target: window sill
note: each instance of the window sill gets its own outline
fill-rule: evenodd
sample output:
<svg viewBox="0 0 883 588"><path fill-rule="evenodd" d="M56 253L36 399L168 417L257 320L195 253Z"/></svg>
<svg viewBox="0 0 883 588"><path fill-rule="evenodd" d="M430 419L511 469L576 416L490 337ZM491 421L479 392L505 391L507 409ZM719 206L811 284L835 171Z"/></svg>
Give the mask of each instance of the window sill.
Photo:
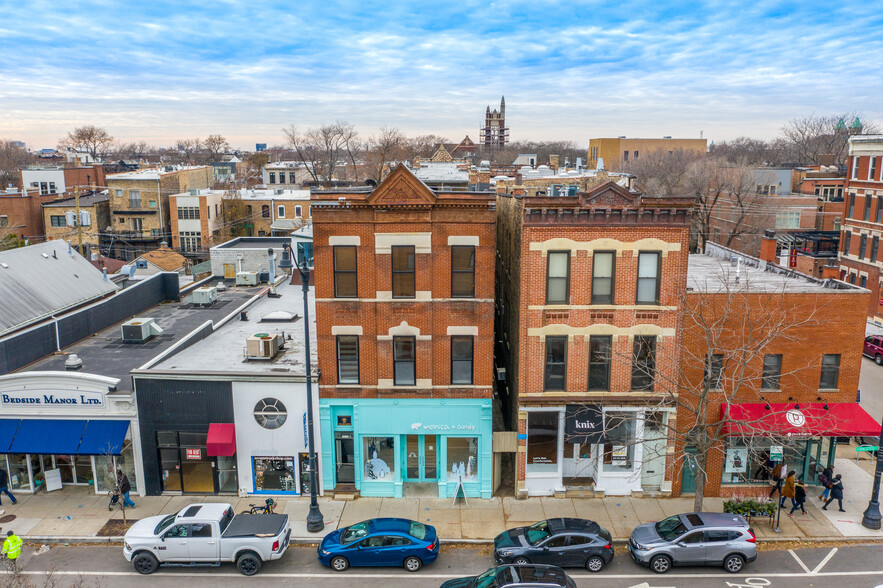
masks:
<svg viewBox="0 0 883 588"><path fill-rule="evenodd" d="M840 391L839 388L827 389L823 388L819 388L818 391L820 393L837 393Z"/></svg>

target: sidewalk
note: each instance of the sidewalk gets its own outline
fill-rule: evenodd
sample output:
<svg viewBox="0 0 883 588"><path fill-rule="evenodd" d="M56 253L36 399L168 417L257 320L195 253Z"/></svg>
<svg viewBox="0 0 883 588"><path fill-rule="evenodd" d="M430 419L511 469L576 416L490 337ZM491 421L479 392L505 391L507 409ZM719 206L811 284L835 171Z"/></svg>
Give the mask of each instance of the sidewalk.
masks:
<svg viewBox="0 0 883 588"><path fill-rule="evenodd" d="M325 533L314 534L306 531L305 519L309 509L309 498L282 498L276 512L290 514L292 526L292 541L317 542L321 536L338 528L374 517L402 517L435 525L442 540L490 541L499 533L508 528L528 525L542 519L556 517L578 517L594 520L611 532L616 540L626 540L635 526L679 513L692 511L693 498L645 498L613 497L586 499L537 498L518 500L509 497L486 500L469 499L469 503L453 506L451 500L434 498L361 498L350 502L320 498L319 503L325 522ZM4 496L0 526L5 530L13 530L30 542L67 542L111 540L119 531L108 533L107 524L120 525L122 517L120 511L108 512L106 498L87 494L87 489L69 488L58 494L21 495L15 506ZM847 513L838 513L835 502L828 512L822 512L817 496L810 496L807 505L808 514L788 518L786 509L781 512L781 533L776 534L764 518L751 523L759 538L782 540L829 539L883 537L883 531L869 531L860 525L861 514L868 502L857 496L844 502ZM189 504L199 502L222 502L231 498L215 496L153 496L149 497L133 497L138 506L126 511L128 521L175 512ZM235 512L246 510L249 504L263 502L261 496L241 499L232 497ZM706 498L704 510L721 512L722 498ZM842 473L857 474L844 464ZM852 464L862 474L869 475Z"/></svg>

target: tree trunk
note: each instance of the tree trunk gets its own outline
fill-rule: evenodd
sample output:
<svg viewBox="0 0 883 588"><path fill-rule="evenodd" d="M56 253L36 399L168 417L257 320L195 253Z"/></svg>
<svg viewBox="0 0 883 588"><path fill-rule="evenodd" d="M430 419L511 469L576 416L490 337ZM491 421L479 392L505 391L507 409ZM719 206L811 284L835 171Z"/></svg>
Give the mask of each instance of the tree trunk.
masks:
<svg viewBox="0 0 883 588"><path fill-rule="evenodd" d="M696 460L696 480L695 478L696 489L694 497L694 503L693 508L694 512L702 512L706 482L707 450L701 450L697 447Z"/></svg>

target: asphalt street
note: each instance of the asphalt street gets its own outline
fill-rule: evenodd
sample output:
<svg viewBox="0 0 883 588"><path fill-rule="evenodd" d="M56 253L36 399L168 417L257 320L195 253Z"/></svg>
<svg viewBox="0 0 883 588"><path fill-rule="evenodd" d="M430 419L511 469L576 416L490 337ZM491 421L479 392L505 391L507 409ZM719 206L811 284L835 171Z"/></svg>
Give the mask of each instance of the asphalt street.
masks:
<svg viewBox="0 0 883 588"><path fill-rule="evenodd" d="M879 421L883 418L883 366L877 366L873 360L866 357L863 357L859 383L859 388L861 392L861 405L871 416Z"/></svg>
<svg viewBox="0 0 883 588"><path fill-rule="evenodd" d="M351 588L365 586L436 588L447 579L480 573L493 565L488 547L443 547L438 561L415 573L393 568L371 569L351 569L338 574L317 563L314 546L292 546L281 560L266 563L258 576L248 578L240 575L231 563L216 567L164 567L149 576L140 576L125 560L120 546L57 546L42 554L35 556L33 547L28 546L22 556L26 582L36 588L58 587L101 588L185 585L190 588L263 586L267 585L320 586L324 588ZM756 562L747 566L744 574L729 574L718 568L677 568L665 575L656 575L632 562L623 547L619 547L612 563L600 573L593 574L581 569L567 570L579 587L630 588L798 588L833 586L844 588L871 588L883 586L883 545L853 545L837 548L828 547L796 550L762 551ZM0 572L0 586L7 587L9 578Z"/></svg>

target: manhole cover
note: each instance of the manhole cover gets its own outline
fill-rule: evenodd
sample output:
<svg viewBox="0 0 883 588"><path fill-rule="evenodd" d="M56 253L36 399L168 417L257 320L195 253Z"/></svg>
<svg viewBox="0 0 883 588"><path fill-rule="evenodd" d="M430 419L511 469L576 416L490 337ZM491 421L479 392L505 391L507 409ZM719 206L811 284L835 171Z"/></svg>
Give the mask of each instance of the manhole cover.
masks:
<svg viewBox="0 0 883 588"><path fill-rule="evenodd" d="M0 517L0 524L10 522L16 519L16 515L7 515Z"/></svg>

